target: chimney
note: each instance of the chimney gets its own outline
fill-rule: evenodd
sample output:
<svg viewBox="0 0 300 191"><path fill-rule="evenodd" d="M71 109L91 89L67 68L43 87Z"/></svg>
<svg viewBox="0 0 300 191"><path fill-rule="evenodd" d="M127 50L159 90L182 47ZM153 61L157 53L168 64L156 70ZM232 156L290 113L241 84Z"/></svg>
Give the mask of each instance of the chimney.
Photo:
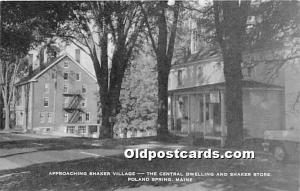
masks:
<svg viewBox="0 0 300 191"><path fill-rule="evenodd" d="M28 75L31 75L33 71L33 54L29 54L28 57Z"/></svg>
<svg viewBox="0 0 300 191"><path fill-rule="evenodd" d="M79 64L80 62L80 49L75 49L75 59Z"/></svg>

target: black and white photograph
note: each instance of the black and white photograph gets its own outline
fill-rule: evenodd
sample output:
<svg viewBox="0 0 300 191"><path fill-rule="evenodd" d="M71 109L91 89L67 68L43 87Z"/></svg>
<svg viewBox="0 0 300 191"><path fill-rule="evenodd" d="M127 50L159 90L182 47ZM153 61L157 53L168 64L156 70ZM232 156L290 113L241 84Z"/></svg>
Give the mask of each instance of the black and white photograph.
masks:
<svg viewBox="0 0 300 191"><path fill-rule="evenodd" d="M300 191L300 0L149 0L21 1L0 0L1 35L0 40L0 191L196 191Z"/></svg>

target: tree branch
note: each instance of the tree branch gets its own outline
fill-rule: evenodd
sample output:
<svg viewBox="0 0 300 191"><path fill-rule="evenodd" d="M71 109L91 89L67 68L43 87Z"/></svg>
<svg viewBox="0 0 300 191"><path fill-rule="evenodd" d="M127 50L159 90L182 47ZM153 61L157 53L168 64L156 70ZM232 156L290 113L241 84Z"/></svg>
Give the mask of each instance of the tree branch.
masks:
<svg viewBox="0 0 300 191"><path fill-rule="evenodd" d="M222 3L216 0L213 0L214 16L215 23L216 29L217 39L220 44L220 46L223 46L223 30L221 25L222 25L221 21L220 20L220 3Z"/></svg>
<svg viewBox="0 0 300 191"><path fill-rule="evenodd" d="M182 6L182 8L193 11L197 11L198 13L205 14L207 13L213 9L213 7L209 7L209 8L203 11L204 10L201 10L191 7Z"/></svg>
<svg viewBox="0 0 300 191"><path fill-rule="evenodd" d="M174 18L171 29L171 33L170 35L168 47L167 54L168 59L171 60L171 59L173 55L174 50L174 46L176 34L178 20L179 12L178 2L176 2L175 5L175 7L173 16ZM168 63L171 64L171 63L172 62Z"/></svg>
<svg viewBox="0 0 300 191"><path fill-rule="evenodd" d="M151 41L152 46L155 53L158 54L158 52L155 41L151 32L151 28L149 22L146 12L142 4L139 2L141 9L145 19L145 23L148 29L149 37Z"/></svg>

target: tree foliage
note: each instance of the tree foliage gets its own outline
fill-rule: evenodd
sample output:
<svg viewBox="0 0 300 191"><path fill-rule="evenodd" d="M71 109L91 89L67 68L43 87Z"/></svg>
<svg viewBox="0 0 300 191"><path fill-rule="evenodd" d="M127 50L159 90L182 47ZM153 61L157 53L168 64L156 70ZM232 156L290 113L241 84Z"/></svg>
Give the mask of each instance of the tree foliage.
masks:
<svg viewBox="0 0 300 191"><path fill-rule="evenodd" d="M125 132L125 129L133 131L136 130L144 131L152 129L155 127L157 118L157 78L156 65L152 55L148 52L144 53L140 53L131 63L125 74L125 77L122 85L122 89L120 98L122 109L117 117L116 132L117 133ZM147 49L147 46L143 47Z"/></svg>
<svg viewBox="0 0 300 191"><path fill-rule="evenodd" d="M120 103L119 101L121 86L125 71L132 56L135 48L139 41L139 37L142 31L143 25L143 20L140 13L140 8L135 2L119 1L107 2L109 1L104 1L100 2L78 2L78 9L74 9L74 14L71 14L72 20L60 29L60 36L72 42L78 46L90 56L93 62L95 72L99 88L101 104L101 113L102 127L100 133L100 138L111 138L113 135L113 128L114 124L113 120L120 111Z"/></svg>
<svg viewBox="0 0 300 191"><path fill-rule="evenodd" d="M27 62L22 61L23 58L31 48L43 41L45 37L53 35L53 33L59 25L63 23L67 18L68 13L63 8L63 6L58 6L58 2L49 2L45 3L39 2L1 2L1 38L0 57L1 61L0 72L0 82L2 97L3 97L6 117L5 118L5 129L9 130L9 113L10 109L9 107L12 100L14 89L14 84L17 74L21 74L20 70L25 70L29 67L24 66Z"/></svg>

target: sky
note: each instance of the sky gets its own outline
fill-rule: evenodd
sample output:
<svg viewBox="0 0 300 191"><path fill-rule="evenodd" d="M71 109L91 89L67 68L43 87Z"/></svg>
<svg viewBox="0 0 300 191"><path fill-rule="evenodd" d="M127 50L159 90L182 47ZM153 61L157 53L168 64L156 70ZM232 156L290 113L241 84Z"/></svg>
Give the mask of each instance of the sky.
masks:
<svg viewBox="0 0 300 191"><path fill-rule="evenodd" d="M90 72L94 75L95 75L93 64L91 59L89 55L87 55L84 51L80 51L80 64L84 67ZM63 45L59 44L64 48L63 49L60 54L61 55L66 53L73 57L75 60L75 50L79 48L78 47L72 44L68 46L64 46ZM33 69L37 68L39 65L39 61L37 56L38 54L38 50L39 48L32 50L28 53L31 54L33 54Z"/></svg>

